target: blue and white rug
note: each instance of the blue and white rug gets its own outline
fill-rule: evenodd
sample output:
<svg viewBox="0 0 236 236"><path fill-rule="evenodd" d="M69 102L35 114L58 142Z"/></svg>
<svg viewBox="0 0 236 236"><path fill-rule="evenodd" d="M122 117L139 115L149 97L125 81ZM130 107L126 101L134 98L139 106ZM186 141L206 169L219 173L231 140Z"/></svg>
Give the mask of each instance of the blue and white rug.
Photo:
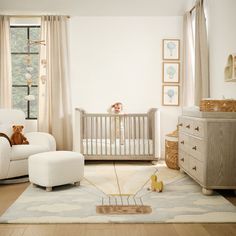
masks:
<svg viewBox="0 0 236 236"><path fill-rule="evenodd" d="M204 196L201 192L201 187L186 175L182 174L178 171L168 169L164 164L160 164L153 166L146 164L139 164L116 163L115 166L111 163L106 164L90 164L85 166L85 177L80 186L67 185L54 188L52 192L47 192L42 188L30 186L23 193L16 201L0 218L0 223L111 223L170 223L199 222L203 223L210 222L236 222L236 207L220 195L216 194L212 196ZM96 213L96 206L102 204L121 204L121 200L125 205L128 197L115 197L107 198L111 194L118 194L119 192L123 194L135 194L135 200L129 198L129 204L142 204L151 206L152 210L151 214L133 215L102 215ZM158 168L157 176L164 182L164 190L162 193L152 192L147 189L151 183L147 180Z"/></svg>

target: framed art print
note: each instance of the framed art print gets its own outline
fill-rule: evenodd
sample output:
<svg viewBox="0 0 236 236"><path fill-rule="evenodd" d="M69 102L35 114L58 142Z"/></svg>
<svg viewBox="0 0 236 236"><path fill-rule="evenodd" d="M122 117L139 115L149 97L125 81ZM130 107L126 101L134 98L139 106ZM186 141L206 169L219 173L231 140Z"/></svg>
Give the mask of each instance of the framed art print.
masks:
<svg viewBox="0 0 236 236"><path fill-rule="evenodd" d="M178 106L179 104L179 85L163 85L162 98L162 102L164 106Z"/></svg>
<svg viewBox="0 0 236 236"><path fill-rule="evenodd" d="M163 83L179 83L179 73L180 75L179 71L180 63L178 62L163 62L163 66L162 77Z"/></svg>
<svg viewBox="0 0 236 236"><path fill-rule="evenodd" d="M180 40L178 39L163 39L163 60L179 60L180 58L179 51L180 53Z"/></svg>

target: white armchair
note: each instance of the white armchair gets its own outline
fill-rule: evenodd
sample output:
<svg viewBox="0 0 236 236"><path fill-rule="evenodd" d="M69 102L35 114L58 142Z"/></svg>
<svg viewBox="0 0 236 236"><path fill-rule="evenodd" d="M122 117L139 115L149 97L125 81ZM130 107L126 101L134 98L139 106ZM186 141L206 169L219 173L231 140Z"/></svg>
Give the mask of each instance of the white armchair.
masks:
<svg viewBox="0 0 236 236"><path fill-rule="evenodd" d="M11 146L6 138L0 136L0 179L6 179L21 176L28 175L28 157L31 155L43 152L52 151L56 151L56 144L55 140L53 136L47 133L37 132L32 132L28 133L24 133L28 140L30 145L15 145ZM0 109L0 133L5 133L10 139L12 132L12 125L25 125L25 115L22 111L13 109Z"/></svg>

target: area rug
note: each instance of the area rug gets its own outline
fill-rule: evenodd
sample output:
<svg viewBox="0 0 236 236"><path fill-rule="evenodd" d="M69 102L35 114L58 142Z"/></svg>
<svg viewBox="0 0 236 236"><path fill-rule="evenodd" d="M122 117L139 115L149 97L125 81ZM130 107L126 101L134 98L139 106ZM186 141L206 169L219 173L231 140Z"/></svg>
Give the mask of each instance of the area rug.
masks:
<svg viewBox="0 0 236 236"><path fill-rule="evenodd" d="M220 195L216 193L211 196L204 196L199 185L186 175L174 170L168 169L164 164L150 165L146 163L103 163L99 164L90 164L85 166L85 177L80 186L67 185L54 188L52 192L46 192L45 189L30 185L7 211L0 218L0 223L166 223L183 223L187 222L191 223L224 222L236 222L236 207ZM151 207L152 212L148 214L123 214L119 215L101 214L96 213L96 205L111 204L147 205ZM164 188L163 192L153 192L149 190L150 186L149 178L153 173L157 174L159 180L164 181ZM131 193L133 197L128 197Z"/></svg>

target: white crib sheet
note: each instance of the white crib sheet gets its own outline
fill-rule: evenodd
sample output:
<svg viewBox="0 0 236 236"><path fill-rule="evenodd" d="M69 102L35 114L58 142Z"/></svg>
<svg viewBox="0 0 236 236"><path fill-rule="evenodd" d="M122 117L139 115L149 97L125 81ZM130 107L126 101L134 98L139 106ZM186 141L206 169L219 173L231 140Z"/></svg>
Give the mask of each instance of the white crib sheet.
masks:
<svg viewBox="0 0 236 236"><path fill-rule="evenodd" d="M110 139L96 139L87 139L83 139L83 154L92 155L152 155L153 153L153 141L149 139L134 139L128 140L127 138L124 143L125 144L120 145L120 139L115 139L117 140L112 143L111 144Z"/></svg>

